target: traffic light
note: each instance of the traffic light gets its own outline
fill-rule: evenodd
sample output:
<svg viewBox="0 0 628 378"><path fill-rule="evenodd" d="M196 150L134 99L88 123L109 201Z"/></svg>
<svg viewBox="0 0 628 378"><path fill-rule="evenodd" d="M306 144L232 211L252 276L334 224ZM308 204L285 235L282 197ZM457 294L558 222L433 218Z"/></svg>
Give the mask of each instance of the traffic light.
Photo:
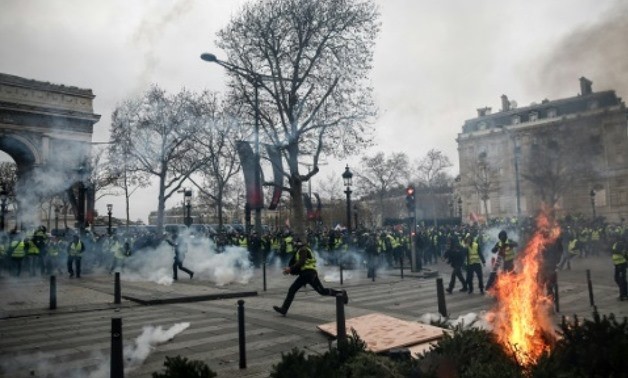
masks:
<svg viewBox="0 0 628 378"><path fill-rule="evenodd" d="M415 210L415 190L413 185L409 185L406 189L406 206L409 212L414 212Z"/></svg>

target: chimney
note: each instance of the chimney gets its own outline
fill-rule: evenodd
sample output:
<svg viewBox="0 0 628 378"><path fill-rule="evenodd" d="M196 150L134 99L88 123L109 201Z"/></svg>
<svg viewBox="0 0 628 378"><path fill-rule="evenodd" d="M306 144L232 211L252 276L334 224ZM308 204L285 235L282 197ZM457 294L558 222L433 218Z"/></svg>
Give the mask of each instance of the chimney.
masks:
<svg viewBox="0 0 628 378"><path fill-rule="evenodd" d="M478 114L478 117L483 117L491 114L491 108L489 107L483 107L485 108L480 108L476 109Z"/></svg>
<svg viewBox="0 0 628 378"><path fill-rule="evenodd" d="M579 79L580 81L581 96L592 94L592 81L591 81L584 77L582 77Z"/></svg>
<svg viewBox="0 0 628 378"><path fill-rule="evenodd" d="M510 110L510 101L509 101L507 96L506 95L502 95L501 97L502 105L502 111L504 111L505 112Z"/></svg>

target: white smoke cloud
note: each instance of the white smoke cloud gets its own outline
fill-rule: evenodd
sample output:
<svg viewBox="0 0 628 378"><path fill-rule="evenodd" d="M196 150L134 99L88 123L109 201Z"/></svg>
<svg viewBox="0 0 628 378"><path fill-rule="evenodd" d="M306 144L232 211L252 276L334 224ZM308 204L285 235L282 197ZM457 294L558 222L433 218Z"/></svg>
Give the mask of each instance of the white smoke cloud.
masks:
<svg viewBox="0 0 628 378"><path fill-rule="evenodd" d="M218 286L225 286L233 283L244 284L248 283L255 273L249 258L249 253L245 248L233 246L226 247L224 252L216 254L216 246L210 239L194 237L184 234L178 236L188 245L182 265L194 272L194 278L215 283ZM157 248L146 248L139 251L127 260L121 279L129 281L148 281L163 285L172 285L173 279L174 247L163 241ZM179 280L188 278L187 273L179 271L178 276Z"/></svg>
<svg viewBox="0 0 628 378"><path fill-rule="evenodd" d="M0 358L0 376L7 377L30 377L69 378L104 378L110 376L110 355L105 355L103 351L98 351L90 355L86 360L96 362L97 367L89 369L68 370L64 364L58 361L58 357L53 353L20 354L9 356L5 355ZM190 326L189 322L177 323L165 330L160 326L144 326L141 334L137 337L132 345L124 347L123 353L125 374L129 373L143 364L153 350L159 345L171 340Z"/></svg>
<svg viewBox="0 0 628 378"><path fill-rule="evenodd" d="M449 328L454 328L459 327L463 329L477 328L491 331L493 328L490 321L493 314L489 312L481 312L479 313L470 313L462 315L455 319L446 318L439 314L429 313L424 314L419 318L419 322L426 324L445 322Z"/></svg>

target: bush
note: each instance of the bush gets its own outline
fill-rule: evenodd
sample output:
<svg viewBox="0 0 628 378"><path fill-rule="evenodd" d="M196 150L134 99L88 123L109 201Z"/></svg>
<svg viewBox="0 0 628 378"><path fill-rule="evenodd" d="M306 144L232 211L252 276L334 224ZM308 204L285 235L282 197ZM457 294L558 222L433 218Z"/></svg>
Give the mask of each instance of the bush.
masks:
<svg viewBox="0 0 628 378"><path fill-rule="evenodd" d="M177 356L175 357L166 357L164 362L165 370L163 373L154 372L152 375L153 378L211 378L216 377L216 373L211 370L204 362L196 360L191 360L191 361L184 357Z"/></svg>
<svg viewBox="0 0 628 378"><path fill-rule="evenodd" d="M522 370L513 357L506 353L502 346L497 341L493 333L489 331L474 328L468 329L457 328L452 335L446 334L431 350L423 354L415 363L416 368L422 372L421 377L458 377L462 378L469 377L523 377Z"/></svg>
<svg viewBox="0 0 628 378"><path fill-rule="evenodd" d="M619 323L613 314L602 317L595 312L592 320L567 322L563 320L559 337L550 352L540 358L536 366L525 368L519 365L516 359L500 345L492 332L475 328L468 329L456 328L452 336L448 334L420 358L412 361L403 360L399 361L366 351L364 342L354 333L344 350L333 349L322 355L305 356L304 352L294 349L282 357L282 361L273 367L271 378L311 378L324 377L328 378L353 377L395 378L400 377L454 377L458 378L529 377L537 378L628 377L628 317Z"/></svg>
<svg viewBox="0 0 628 378"><path fill-rule="evenodd" d="M563 318L560 332L561 336L552 350L540 359L536 366L531 369L532 376L537 378L552 377L624 377L628 375L628 318L624 317L622 323L618 322L613 314L601 317L598 313L594 311L592 320L579 321L577 317L572 322L568 322Z"/></svg>

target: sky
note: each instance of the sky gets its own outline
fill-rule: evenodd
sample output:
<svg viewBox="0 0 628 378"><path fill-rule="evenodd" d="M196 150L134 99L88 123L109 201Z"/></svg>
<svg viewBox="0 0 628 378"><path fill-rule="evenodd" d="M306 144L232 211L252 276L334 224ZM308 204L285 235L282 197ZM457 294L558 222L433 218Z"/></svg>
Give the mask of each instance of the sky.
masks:
<svg viewBox="0 0 628 378"><path fill-rule="evenodd" d="M617 0L443 0L375 0L380 7L382 28L377 40L371 77L379 113L375 126L375 146L363 153L370 155L379 152L406 152L412 161L423 157L431 149L442 150L454 164L449 173L456 175L458 170L457 137L465 120L477 117L476 109L487 106L498 112L503 93L523 107L545 99L556 99L578 95L581 75L593 80L593 91L615 89L622 98L628 93L628 2ZM89 89L94 92L94 112L103 116L94 128L93 142L108 142L111 113L120 102L141 93L153 82L173 94L184 88L195 91L210 90L224 93L226 81L225 71L198 58L202 52L211 52L220 57L225 55L215 46L216 32L223 28L247 0L0 0L0 72L37 80ZM131 219L147 221L149 212L156 209L157 191L154 185L132 196ZM315 192L319 181L341 175L345 164L359 168L360 155L339 161L330 157L313 181L312 187ZM96 210L105 215L107 203L113 203L114 210L124 208L124 197L104 197L96 202ZM181 200L176 198L166 205L171 208Z"/></svg>

